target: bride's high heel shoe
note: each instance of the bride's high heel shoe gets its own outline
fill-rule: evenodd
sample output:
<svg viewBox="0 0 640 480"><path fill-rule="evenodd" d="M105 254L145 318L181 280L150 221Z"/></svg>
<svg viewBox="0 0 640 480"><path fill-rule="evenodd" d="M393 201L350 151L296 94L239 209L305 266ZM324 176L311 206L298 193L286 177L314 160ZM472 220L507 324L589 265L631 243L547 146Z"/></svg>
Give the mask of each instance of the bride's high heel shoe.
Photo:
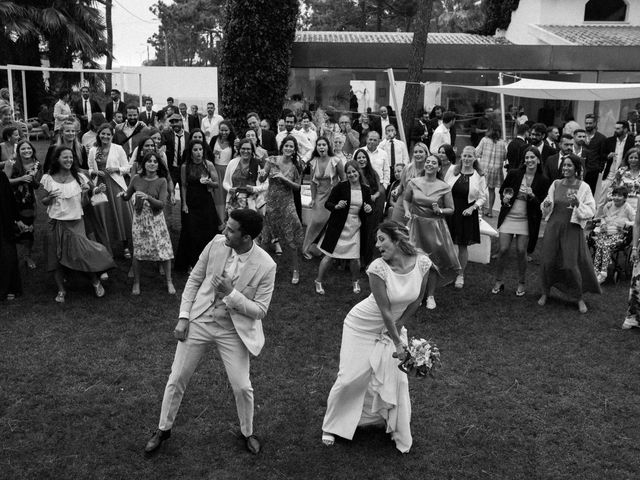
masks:
<svg viewBox="0 0 640 480"><path fill-rule="evenodd" d="M322 443L326 446L333 446L335 442L335 438L334 435L327 433L323 432L322 437Z"/></svg>

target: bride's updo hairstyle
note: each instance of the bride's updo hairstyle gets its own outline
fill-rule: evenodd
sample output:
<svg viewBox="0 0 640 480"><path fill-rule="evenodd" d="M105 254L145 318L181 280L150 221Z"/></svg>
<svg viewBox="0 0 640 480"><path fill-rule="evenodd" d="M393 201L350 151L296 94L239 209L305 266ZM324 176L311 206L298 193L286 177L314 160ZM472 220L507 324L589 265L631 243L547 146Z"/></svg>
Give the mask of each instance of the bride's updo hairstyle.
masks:
<svg viewBox="0 0 640 480"><path fill-rule="evenodd" d="M409 235L409 231L407 227L395 221L386 221L377 226L377 231L388 235L393 242L397 243L398 247L402 253L408 256L415 256L418 252L417 248L410 242Z"/></svg>

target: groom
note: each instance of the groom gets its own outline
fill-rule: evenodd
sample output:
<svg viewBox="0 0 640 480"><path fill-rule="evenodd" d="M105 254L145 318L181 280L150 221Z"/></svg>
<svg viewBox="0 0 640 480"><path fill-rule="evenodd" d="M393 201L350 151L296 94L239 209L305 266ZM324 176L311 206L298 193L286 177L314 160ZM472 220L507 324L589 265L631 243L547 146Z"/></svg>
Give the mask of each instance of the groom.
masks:
<svg viewBox="0 0 640 480"><path fill-rule="evenodd" d="M170 376L164 393L158 429L146 445L145 451L148 455L158 449L164 440L168 439L187 385L199 361L209 344L216 344L233 390L241 429L248 450L254 454L259 453L261 446L259 440L253 433L253 391L249 377L250 355L258 356L265 342L261 320L267 313L274 288L276 264L266 252L254 243L254 239L262 232L263 220L259 213L248 209L238 209L231 212L223 235L217 235L203 250L187 281L182 297L178 322L174 331L178 342Z"/></svg>

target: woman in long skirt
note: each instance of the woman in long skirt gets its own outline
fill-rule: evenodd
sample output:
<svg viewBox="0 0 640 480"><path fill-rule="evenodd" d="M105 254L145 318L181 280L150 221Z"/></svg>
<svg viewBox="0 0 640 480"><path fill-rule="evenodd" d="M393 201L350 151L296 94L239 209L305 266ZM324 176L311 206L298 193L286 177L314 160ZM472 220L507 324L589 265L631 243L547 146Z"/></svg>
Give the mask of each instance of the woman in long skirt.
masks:
<svg viewBox="0 0 640 480"><path fill-rule="evenodd" d="M41 182L45 192L42 202L48 207L47 212L50 218L50 229L46 238L45 250L47 270L53 272L58 291L55 301L63 304L66 298L65 269L83 272L88 274L97 297L104 297L105 291L96 274L114 267L113 258L104 246L87 238L84 225L82 205L88 203L90 195L96 191L85 176L76 170L72 150L67 147L61 147L52 155L49 173L43 176Z"/></svg>
<svg viewBox="0 0 640 480"><path fill-rule="evenodd" d="M331 146L327 138L321 136L316 142L316 146L309 164L311 172L311 201L310 205L311 211L309 224L307 225L303 245L303 256L309 260L316 255L322 255L317 248L317 240L328 220L330 213L325 207L325 203L332 189L337 183L346 179L343 166L334 156Z"/></svg>
<svg viewBox="0 0 640 480"><path fill-rule="evenodd" d="M413 316L418 308L425 291L431 262L425 254L419 252L409 241L407 228L395 222L385 222L379 226L376 237L381 257L373 261L367 270L372 294L351 309L344 321L338 375L329 395L322 428L322 442L328 446L334 445L335 435L351 441L357 427L375 424L385 425L398 450L403 453L408 453L412 445L410 426L411 408L407 376L397 368L398 360L393 357L394 353L403 361L407 342L407 334L403 324Z"/></svg>

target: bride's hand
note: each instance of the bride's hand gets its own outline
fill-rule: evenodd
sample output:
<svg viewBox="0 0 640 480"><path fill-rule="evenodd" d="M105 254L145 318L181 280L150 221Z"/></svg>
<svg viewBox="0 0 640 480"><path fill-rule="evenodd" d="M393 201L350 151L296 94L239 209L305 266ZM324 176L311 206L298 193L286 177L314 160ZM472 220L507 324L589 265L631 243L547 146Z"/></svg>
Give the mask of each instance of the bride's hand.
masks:
<svg viewBox="0 0 640 480"><path fill-rule="evenodd" d="M404 361L406 359L407 355L406 347L407 346L402 343L396 345L396 350L395 355L400 361Z"/></svg>

